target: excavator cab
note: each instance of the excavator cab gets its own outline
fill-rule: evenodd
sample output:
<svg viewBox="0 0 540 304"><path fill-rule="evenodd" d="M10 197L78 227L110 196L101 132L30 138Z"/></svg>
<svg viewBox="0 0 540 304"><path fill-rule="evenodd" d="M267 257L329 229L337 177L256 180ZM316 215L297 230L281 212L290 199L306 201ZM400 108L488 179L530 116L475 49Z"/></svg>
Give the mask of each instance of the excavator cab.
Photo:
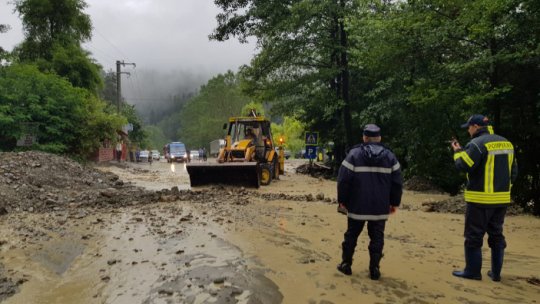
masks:
<svg viewBox="0 0 540 304"><path fill-rule="evenodd" d="M280 174L283 174L283 164L284 157L280 160L275 148L272 137L270 125L270 121L261 116L254 116L252 117L231 117L228 124L226 140L226 146L220 150L216 163L191 163L186 166L190 177L191 186L196 186L212 184L226 184L241 185L257 187L270 184L273 179L278 179Z"/></svg>

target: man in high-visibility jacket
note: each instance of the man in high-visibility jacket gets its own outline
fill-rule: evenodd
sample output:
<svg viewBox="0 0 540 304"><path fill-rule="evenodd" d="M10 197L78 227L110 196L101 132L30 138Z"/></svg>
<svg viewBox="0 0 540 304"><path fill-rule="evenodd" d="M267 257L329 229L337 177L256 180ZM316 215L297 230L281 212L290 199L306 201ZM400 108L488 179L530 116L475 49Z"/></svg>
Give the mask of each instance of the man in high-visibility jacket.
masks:
<svg viewBox="0 0 540 304"><path fill-rule="evenodd" d="M465 257L466 265L464 271L454 271L452 275L468 279L481 280L481 271L482 259L481 250L484 234L488 232L488 244L491 249L491 269L487 275L494 281L500 281L504 254L506 243L503 233L503 225L507 207L511 203L510 192L513 183L517 177L517 165L514 148L511 142L501 136L494 134L487 117L475 113L461 128L468 128L468 132L472 139L463 149L456 140L452 141L451 146L454 151L454 159L456 167L460 170L466 172L468 181L464 195L467 206L465 220Z"/></svg>

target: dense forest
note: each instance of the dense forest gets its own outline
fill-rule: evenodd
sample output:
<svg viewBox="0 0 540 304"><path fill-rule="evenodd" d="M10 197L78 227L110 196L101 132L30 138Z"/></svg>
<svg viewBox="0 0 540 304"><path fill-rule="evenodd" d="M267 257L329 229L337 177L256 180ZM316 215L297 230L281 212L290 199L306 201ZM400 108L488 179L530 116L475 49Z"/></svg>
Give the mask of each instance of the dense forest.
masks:
<svg viewBox="0 0 540 304"><path fill-rule="evenodd" d="M215 0L222 11L217 17L218 25L210 37L218 41L255 38L260 49L250 64L241 69L245 92L255 99L272 103L274 112L299 118L309 129L320 131L323 139L334 142L337 163L343 158L347 150L360 140L361 128L365 123L377 123L382 127L383 139L396 153L408 176L422 176L452 193L457 193L464 179L453 167L450 150L445 142L454 136L466 143L469 135L458 127L473 113L484 113L490 118L496 132L510 139L516 147L520 176L513 188L514 199L524 206L533 206L535 214L540 214L540 127L540 2L535 0L427 0L393 1L343 0L314 1L302 0L276 1L234 0Z"/></svg>
<svg viewBox="0 0 540 304"><path fill-rule="evenodd" d="M114 99L116 74L104 72L80 44L90 39L91 19L82 12L87 5L83 0L57 1L18 0L13 2L23 21L25 40L12 52L0 51L0 130L0 149L11 149L22 131L20 122L41 123L39 148L60 153L83 155L105 138L114 138L114 130L128 121L134 125L133 139L141 144L157 148L169 140L183 140L190 147L206 146L211 140L224 136L221 126L228 116L238 115L248 103L261 105L275 123L272 130L286 136L290 149L300 149L302 130L319 131L323 144L331 143L335 157L334 166L338 166L348 150L360 141L361 127L368 123L377 123L382 127L383 140L398 156L407 177L420 176L451 193L458 193L465 179L455 170L447 141L455 136L464 144L469 140L467 132L459 127L472 113L483 113L489 117L496 132L514 142L519 166L519 179L513 187L513 199L540 216L540 2L536 0L426 0L392 1L344 0L290 0L284 1L214 0L221 11L216 17L217 25L208 38L217 41L236 39L242 42L256 41L257 53L249 64L212 78L195 92L172 92L167 109L148 110L135 107L128 99L118 114L110 104ZM9 25L0 25L0 33L9 30ZM66 110L76 115L65 115Z"/></svg>

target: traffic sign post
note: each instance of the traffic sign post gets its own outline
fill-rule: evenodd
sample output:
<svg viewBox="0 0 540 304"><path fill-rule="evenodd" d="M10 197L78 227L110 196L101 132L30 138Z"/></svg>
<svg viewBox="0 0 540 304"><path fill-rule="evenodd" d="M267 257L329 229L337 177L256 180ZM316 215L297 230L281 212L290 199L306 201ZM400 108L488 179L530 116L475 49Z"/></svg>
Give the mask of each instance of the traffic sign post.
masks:
<svg viewBox="0 0 540 304"><path fill-rule="evenodd" d="M317 147L315 146L306 146L306 158L310 159L310 161L314 159L316 159L317 155Z"/></svg>
<svg viewBox="0 0 540 304"><path fill-rule="evenodd" d="M305 145L308 146L318 146L319 134L319 132L305 132Z"/></svg>

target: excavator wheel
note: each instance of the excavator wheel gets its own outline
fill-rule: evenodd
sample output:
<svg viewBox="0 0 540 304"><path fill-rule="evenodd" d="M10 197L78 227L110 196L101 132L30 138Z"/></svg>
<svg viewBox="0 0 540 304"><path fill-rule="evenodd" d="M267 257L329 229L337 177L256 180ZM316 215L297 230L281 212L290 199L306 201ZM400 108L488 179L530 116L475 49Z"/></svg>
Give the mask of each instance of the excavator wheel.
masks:
<svg viewBox="0 0 540 304"><path fill-rule="evenodd" d="M271 183L273 175L272 165L268 163L264 163L266 164L261 164L261 177L260 181L261 185L268 185Z"/></svg>
<svg viewBox="0 0 540 304"><path fill-rule="evenodd" d="M272 162L272 167L273 179L279 180L279 163L277 157L274 157L274 160Z"/></svg>

